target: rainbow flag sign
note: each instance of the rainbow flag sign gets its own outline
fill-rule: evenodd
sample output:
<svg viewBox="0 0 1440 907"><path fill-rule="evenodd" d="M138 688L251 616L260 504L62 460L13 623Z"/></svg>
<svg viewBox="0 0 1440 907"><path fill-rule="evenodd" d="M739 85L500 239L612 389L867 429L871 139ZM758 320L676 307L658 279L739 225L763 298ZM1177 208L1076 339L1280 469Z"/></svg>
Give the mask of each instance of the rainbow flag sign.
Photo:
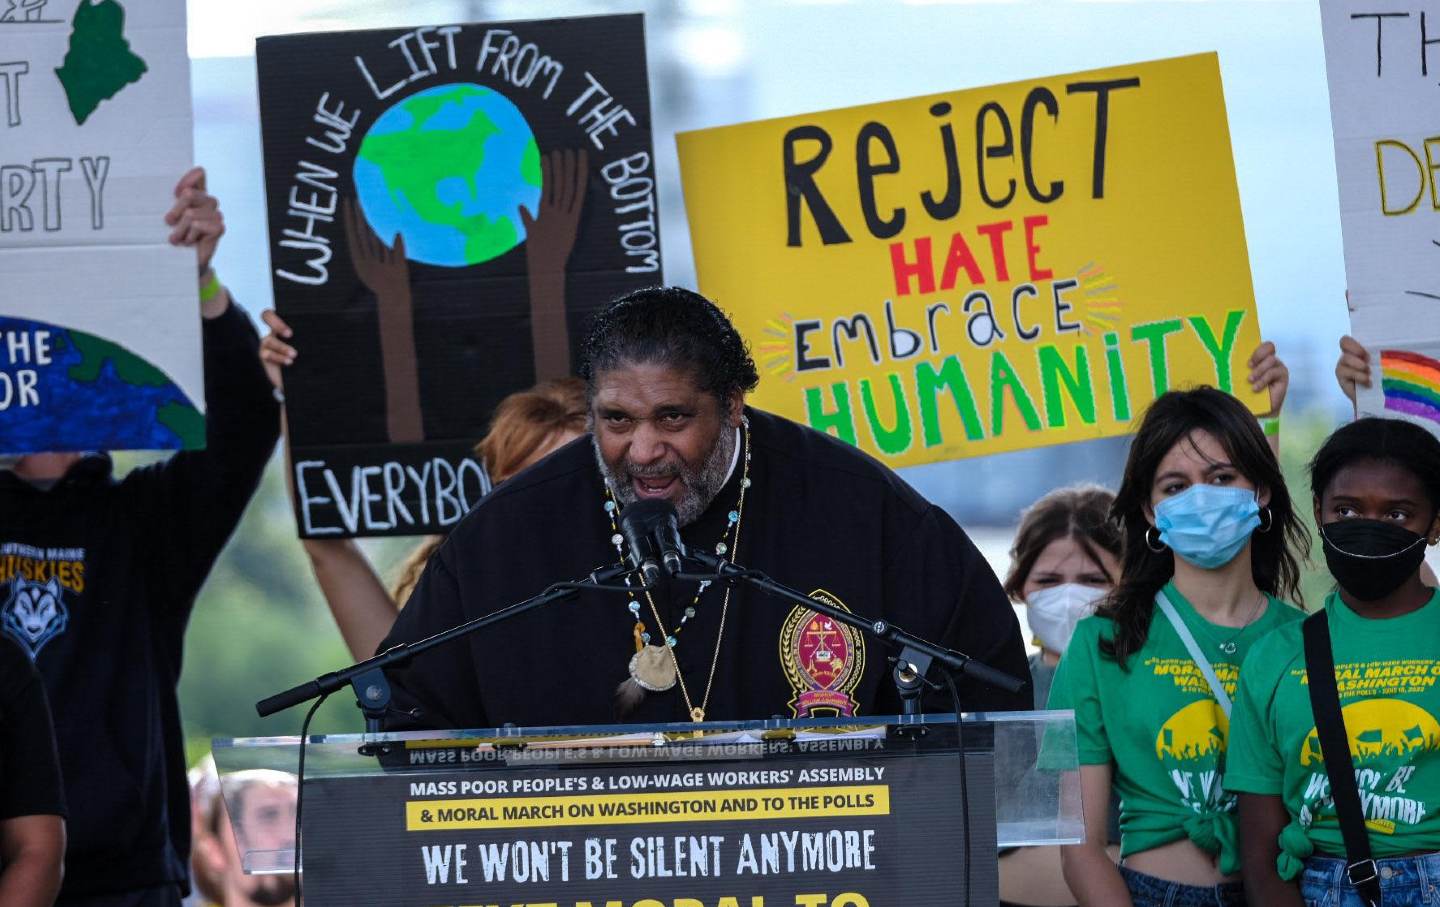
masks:
<svg viewBox="0 0 1440 907"><path fill-rule="evenodd" d="M1386 410L1426 420L1440 425L1440 360L1409 351L1386 349L1380 352L1381 390Z"/></svg>
<svg viewBox="0 0 1440 907"><path fill-rule="evenodd" d="M1440 435L1440 269L1436 262L1436 238L1440 215L1440 189L1430 165L1439 118L1434 107L1435 78L1420 55L1408 56L1395 49L1405 40L1424 37L1419 25L1429 6L1421 0L1400 0L1385 7L1386 29L1382 40L1374 8L1365 0L1325 0L1320 6L1330 99L1351 332L1379 361L1370 387L1357 390L1357 407L1359 414L1406 418Z"/></svg>

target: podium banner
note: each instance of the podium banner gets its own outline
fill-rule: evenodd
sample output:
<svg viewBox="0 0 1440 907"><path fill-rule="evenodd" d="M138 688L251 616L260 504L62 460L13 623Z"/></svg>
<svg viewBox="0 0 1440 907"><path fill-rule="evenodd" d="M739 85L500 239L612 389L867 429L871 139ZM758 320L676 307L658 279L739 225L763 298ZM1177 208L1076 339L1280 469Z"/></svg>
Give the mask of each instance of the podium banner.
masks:
<svg viewBox="0 0 1440 907"><path fill-rule="evenodd" d="M437 765L434 771L306 780L303 831L307 902L317 905L367 903L402 905L551 903L743 907L859 907L892 902L899 891L913 904L952 903L963 889L963 835L959 761L955 752L918 755L912 746L878 738L755 747L708 744L666 746L663 761L642 764L589 762L582 753L530 769L457 764L494 756L480 749L416 747L406 751L407 762ZM993 766L990 754L967 755L969 790L974 904L995 902ZM346 870L363 862L364 873Z"/></svg>

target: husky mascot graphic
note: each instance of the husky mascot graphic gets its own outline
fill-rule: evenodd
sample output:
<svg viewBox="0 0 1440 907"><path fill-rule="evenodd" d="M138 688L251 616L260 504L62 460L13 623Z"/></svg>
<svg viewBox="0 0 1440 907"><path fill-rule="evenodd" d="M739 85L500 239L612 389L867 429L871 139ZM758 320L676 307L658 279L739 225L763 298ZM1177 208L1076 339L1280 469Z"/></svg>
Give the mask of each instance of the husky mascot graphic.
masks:
<svg viewBox="0 0 1440 907"><path fill-rule="evenodd" d="M45 585L16 577L12 585L10 596L0 610L0 627L25 648L33 660L45 644L65 630L68 619L68 611L63 601L62 589L57 579L52 577Z"/></svg>

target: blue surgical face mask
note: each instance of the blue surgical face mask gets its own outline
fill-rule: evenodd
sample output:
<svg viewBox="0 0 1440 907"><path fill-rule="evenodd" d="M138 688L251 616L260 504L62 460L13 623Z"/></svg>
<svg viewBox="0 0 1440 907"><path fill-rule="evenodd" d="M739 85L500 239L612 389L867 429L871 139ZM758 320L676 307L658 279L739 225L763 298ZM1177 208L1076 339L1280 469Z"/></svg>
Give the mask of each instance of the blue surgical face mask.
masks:
<svg viewBox="0 0 1440 907"><path fill-rule="evenodd" d="M1161 541L1187 562L1204 569L1217 569L1234 559L1260 524L1258 503L1253 489L1204 484L1195 485L1155 506L1156 525Z"/></svg>

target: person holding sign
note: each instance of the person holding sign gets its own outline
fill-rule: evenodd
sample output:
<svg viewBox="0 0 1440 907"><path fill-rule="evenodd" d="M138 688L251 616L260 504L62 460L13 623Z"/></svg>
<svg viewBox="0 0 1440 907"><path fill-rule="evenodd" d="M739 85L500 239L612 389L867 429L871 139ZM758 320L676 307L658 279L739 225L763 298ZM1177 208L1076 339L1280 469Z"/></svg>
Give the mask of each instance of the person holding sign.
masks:
<svg viewBox="0 0 1440 907"><path fill-rule="evenodd" d="M369 658L392 626L398 609L404 606L430 557L443 541L444 535L427 536L408 556L392 589L387 591L365 555L353 539L306 538L301 540L324 597L351 653L357 659ZM475 445L475 452L493 482L499 484L584 433L586 420L584 384L577 378L566 378L542 383L504 398L496 409L485 437ZM262 341L259 355L277 392L282 392L282 368L291 365L298 354L292 328L271 309L261 314L270 331Z"/></svg>
<svg viewBox="0 0 1440 907"><path fill-rule="evenodd" d="M1346 864L1360 864L1350 880L1372 880L1387 907L1433 903L1435 879L1440 876L1440 695L1434 680L1440 673L1440 595L1420 578L1424 552L1440 540L1440 440L1412 422L1371 417L1340 427L1320 448L1310 466L1315 521L1320 529L1326 562L1337 583L1319 616L1287 625L1256 645L1247 659L1236 702L1224 786L1238 793L1246 886L1253 903L1276 907L1299 907L1302 903L1360 907L1366 902L1347 877ZM1348 765L1336 765L1344 781L1337 781L1317 718L1322 671L1330 675L1340 740L1348 739ZM1336 809L1346 782L1357 806L1352 825L1370 853L1353 853L1349 815ZM1329 642L1329 670L1313 662L1312 620Z"/></svg>
<svg viewBox="0 0 1440 907"><path fill-rule="evenodd" d="M836 607L884 619L1020 677L1027 668L1017 620L997 579L959 525L874 460L835 439L744 404L759 378L749 352L729 319L707 298L680 288L655 288L623 296L596 315L583 351L593 435L573 442L491 493L459 523L433 557L383 647L419 639L627 558L627 545L619 527L626 507L641 500L664 500L675 507L685 544L759 570ZM470 727L685 721L892 714L901 710L884 649L855 630L739 585L661 579L653 591L589 592L423 654L392 674L395 696L391 727ZM1030 708L1029 693L1009 694L961 680L959 690L967 710ZM933 705L950 712L949 697Z"/></svg>
<svg viewBox="0 0 1440 907"><path fill-rule="evenodd" d="M1048 707L1075 709L1087 842L1062 849L1065 876L1080 905L1243 904L1233 797L1220 786L1231 697L1247 650L1265 634L1302 616L1277 597L1298 598L1298 558L1307 548L1275 455L1254 416L1237 399L1209 387L1164 394L1149 408L1133 442L1113 511L1124 529L1125 545L1120 579L1095 616L1081 620L1055 674ZM1106 852L1106 807L1113 787L1121 796L1122 865L1118 869Z"/></svg>
<svg viewBox="0 0 1440 907"><path fill-rule="evenodd" d="M55 714L60 762L70 809L65 877L59 904L172 907L188 887L190 814L177 690L184 634L199 589L251 498L278 436L276 402L257 357L259 335L209 266L226 227L217 200L206 191L205 171L197 167L184 174L174 189L175 200L164 218L172 245L195 249L205 357L206 446L114 479L110 457L103 453L48 453L20 456L0 480L0 628L27 651L42 675Z"/></svg>

